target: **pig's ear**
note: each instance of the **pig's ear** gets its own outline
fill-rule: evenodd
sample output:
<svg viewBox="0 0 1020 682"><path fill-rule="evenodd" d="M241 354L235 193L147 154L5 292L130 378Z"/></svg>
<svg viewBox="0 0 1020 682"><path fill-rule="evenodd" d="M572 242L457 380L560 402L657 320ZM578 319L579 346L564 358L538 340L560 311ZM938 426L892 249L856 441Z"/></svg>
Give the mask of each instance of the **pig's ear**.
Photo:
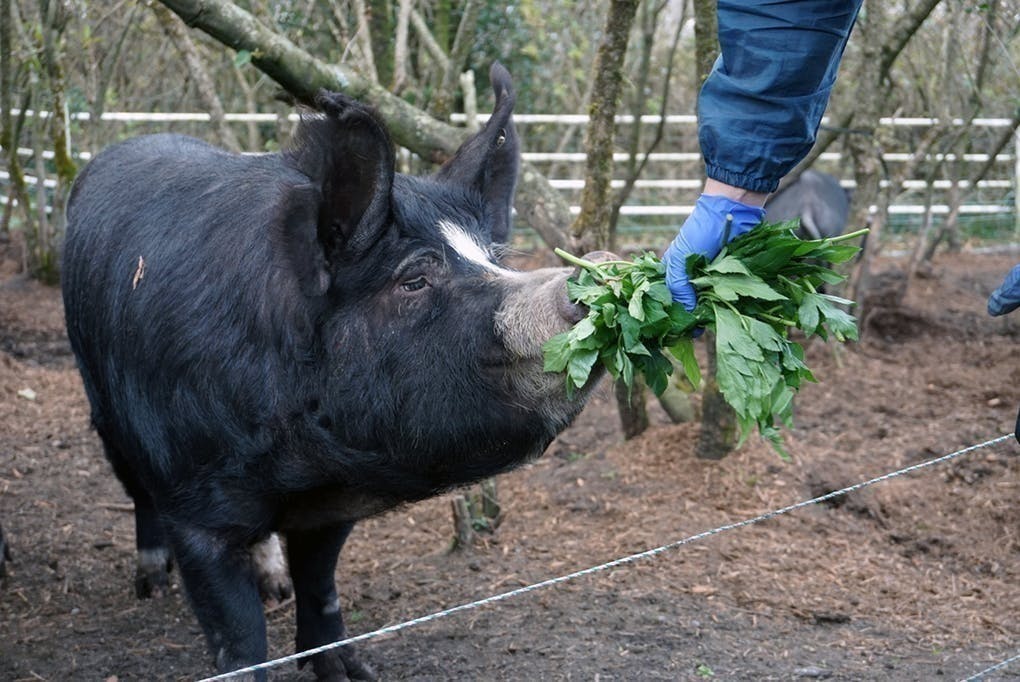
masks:
<svg viewBox="0 0 1020 682"><path fill-rule="evenodd" d="M343 94L322 91L315 99L325 118L303 121L298 134L298 145L291 155L297 157L297 166L321 187L322 197L317 220L317 231L327 259L331 262L342 251L361 252L374 243L389 222L391 193L394 174L394 149L386 130L370 109Z"/></svg>
<svg viewBox="0 0 1020 682"><path fill-rule="evenodd" d="M519 142L512 118L515 96L509 72L497 62L490 68L490 78L496 99L493 114L481 130L462 144L454 156L439 169L436 176L443 180L469 187L481 193L485 200L491 223L491 237L493 242L504 242L508 239L512 220L511 212L519 165Z"/></svg>

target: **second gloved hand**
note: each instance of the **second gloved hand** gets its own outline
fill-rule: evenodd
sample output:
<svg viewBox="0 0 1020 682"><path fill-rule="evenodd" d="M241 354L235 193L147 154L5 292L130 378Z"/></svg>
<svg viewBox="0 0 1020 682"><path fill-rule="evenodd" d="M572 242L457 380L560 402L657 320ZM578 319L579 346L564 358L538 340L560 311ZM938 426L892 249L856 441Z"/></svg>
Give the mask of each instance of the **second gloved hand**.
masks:
<svg viewBox="0 0 1020 682"><path fill-rule="evenodd" d="M1020 307L1020 265L1016 265L1007 275L1003 282L989 297L987 307L989 314L995 316L1007 314Z"/></svg>
<svg viewBox="0 0 1020 682"><path fill-rule="evenodd" d="M766 214L763 208L744 204L723 196L701 194L692 213L684 223L678 235L667 249L663 257L666 268L666 283L672 294L674 300L683 304L687 310L693 310L697 301L695 291L688 278L686 263L689 256L696 253L712 259L722 250L724 237L730 240L749 231L760 223ZM732 216L728 235L725 236L727 221Z"/></svg>

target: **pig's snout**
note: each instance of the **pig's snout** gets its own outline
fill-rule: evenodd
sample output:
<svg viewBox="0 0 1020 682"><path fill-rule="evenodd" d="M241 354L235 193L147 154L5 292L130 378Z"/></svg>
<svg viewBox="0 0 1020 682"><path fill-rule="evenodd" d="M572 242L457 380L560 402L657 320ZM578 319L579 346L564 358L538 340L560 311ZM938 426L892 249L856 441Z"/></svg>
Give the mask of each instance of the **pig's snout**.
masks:
<svg viewBox="0 0 1020 682"><path fill-rule="evenodd" d="M562 319L572 325L577 324L587 315L588 311L587 307L573 301L570 298L564 282L563 291L557 296L556 309Z"/></svg>
<svg viewBox="0 0 1020 682"><path fill-rule="evenodd" d="M599 250L590 252L583 256L583 259L593 263L602 263L612 261L617 261L621 260L619 256L609 251L603 250Z"/></svg>
<svg viewBox="0 0 1020 682"><path fill-rule="evenodd" d="M588 313L588 308L571 300L564 281L562 295L557 302L557 310L562 318L572 325L581 321ZM618 256L609 251L599 250L584 254L583 259L593 263L598 263L619 260ZM576 277L580 272L580 268L575 268L570 277Z"/></svg>
<svg viewBox="0 0 1020 682"><path fill-rule="evenodd" d="M577 275L577 271L567 268L550 268L526 273L510 281L510 290L495 318L497 333L510 357L521 358L541 358L543 342L555 335L568 330L588 314L587 307L570 300L567 285L568 279ZM603 251L586 254L585 259L594 262L602 262L619 259L613 254Z"/></svg>

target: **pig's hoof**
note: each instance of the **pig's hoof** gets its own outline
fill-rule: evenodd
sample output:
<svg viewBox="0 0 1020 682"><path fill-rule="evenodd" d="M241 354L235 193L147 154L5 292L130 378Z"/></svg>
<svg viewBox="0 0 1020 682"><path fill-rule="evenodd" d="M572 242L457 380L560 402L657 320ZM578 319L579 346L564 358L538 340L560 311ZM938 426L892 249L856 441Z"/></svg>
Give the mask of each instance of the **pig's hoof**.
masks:
<svg viewBox="0 0 1020 682"><path fill-rule="evenodd" d="M312 666L317 680L321 682L339 682L358 681L373 682L378 679L371 668L359 661L353 651L349 647L339 651L335 649L312 657Z"/></svg>
<svg viewBox="0 0 1020 682"><path fill-rule="evenodd" d="M261 597L264 603L269 604L281 603L292 595L292 588L281 546L277 535L273 534L266 539L254 545L251 551L254 568Z"/></svg>
<svg viewBox="0 0 1020 682"><path fill-rule="evenodd" d="M266 575L260 574L258 578L258 583L260 595L263 602L268 605L273 605L281 603L287 599L292 595L292 586L290 580L284 575Z"/></svg>
<svg viewBox="0 0 1020 682"><path fill-rule="evenodd" d="M135 580L135 589L136 595L139 599L160 598L169 594L169 574L172 568L172 559L167 549L154 549L139 551Z"/></svg>

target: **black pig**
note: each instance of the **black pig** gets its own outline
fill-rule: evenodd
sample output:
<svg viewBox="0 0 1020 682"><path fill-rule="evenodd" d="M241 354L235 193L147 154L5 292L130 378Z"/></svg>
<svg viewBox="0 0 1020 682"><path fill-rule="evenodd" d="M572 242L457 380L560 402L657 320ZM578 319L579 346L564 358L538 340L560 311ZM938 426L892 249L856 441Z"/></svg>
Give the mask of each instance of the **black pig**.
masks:
<svg viewBox="0 0 1020 682"><path fill-rule="evenodd" d="M850 202L850 194L842 188L838 179L830 175L810 169L805 171L794 181L777 193L769 198L766 204L767 217L770 222L779 222L796 219L800 220L799 236L806 239L816 239L838 236L845 230L849 218Z"/></svg>
<svg viewBox="0 0 1020 682"><path fill-rule="evenodd" d="M345 636L334 577L338 554L356 520L507 469L539 454L579 411L585 395L565 396L563 377L543 373L541 343L576 322L585 313L566 299L567 268L517 272L500 266L493 246L508 239L520 148L511 115L514 97L508 72L494 64L495 111L485 127L431 177L410 177L394 172L394 149L386 131L371 111L341 94L322 94L317 102L324 115L304 118L289 152L243 157L176 134L126 140L95 157L76 182L69 203L62 281L68 331L106 455L135 503L141 595L164 585L172 556L221 672L260 662L266 658L266 633L251 552L275 530L283 533L296 603L298 651ZM315 675L331 681L372 676L348 649L313 656Z"/></svg>

